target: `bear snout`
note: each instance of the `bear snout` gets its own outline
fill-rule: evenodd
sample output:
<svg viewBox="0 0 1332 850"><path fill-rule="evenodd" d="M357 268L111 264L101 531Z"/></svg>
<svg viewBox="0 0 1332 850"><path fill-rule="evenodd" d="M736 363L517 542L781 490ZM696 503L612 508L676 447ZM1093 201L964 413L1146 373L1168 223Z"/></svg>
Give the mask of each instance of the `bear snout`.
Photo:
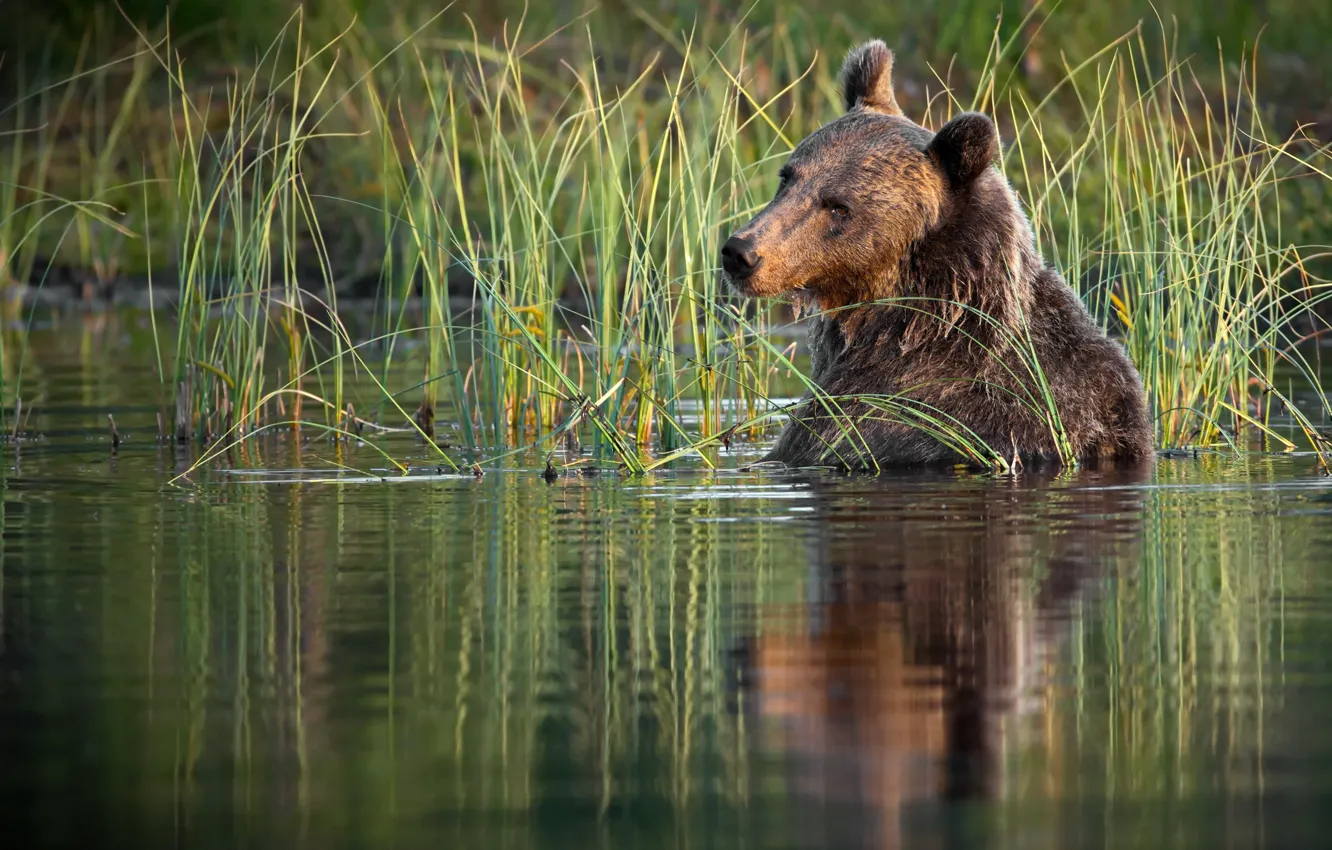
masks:
<svg viewBox="0 0 1332 850"><path fill-rule="evenodd" d="M762 261L752 243L747 239L737 236L731 236L724 244L721 249L721 260L723 269L732 280L737 282L749 278L755 271Z"/></svg>

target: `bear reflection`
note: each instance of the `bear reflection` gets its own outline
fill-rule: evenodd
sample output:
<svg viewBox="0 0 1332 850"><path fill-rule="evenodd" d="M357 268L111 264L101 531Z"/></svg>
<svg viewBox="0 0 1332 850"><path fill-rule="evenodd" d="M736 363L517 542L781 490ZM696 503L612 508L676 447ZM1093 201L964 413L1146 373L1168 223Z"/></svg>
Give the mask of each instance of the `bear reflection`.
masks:
<svg viewBox="0 0 1332 850"><path fill-rule="evenodd" d="M784 840L798 846L972 846L946 801L1003 796L1006 733L1020 716L1042 710L1033 692L1046 658L1057 649L1076 608L1094 583L1135 559L1142 493L1136 486L1151 472L1140 470L1072 475L1060 480L876 479L815 483L819 516L811 550L808 603L759 609L755 634L740 645L739 694L764 771L779 770L790 802Z"/></svg>

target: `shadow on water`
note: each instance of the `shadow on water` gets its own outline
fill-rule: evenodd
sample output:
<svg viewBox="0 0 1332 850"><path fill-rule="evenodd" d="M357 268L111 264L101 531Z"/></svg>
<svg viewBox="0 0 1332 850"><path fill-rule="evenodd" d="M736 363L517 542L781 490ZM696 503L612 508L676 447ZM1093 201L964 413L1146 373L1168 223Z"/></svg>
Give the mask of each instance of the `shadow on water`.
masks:
<svg viewBox="0 0 1332 850"><path fill-rule="evenodd" d="M180 488L163 486L190 458L151 442L152 412L126 406L144 395L102 360L83 357L72 372L47 367L39 426L49 439L4 455L0 525L0 829L5 846L400 847L685 847L1270 848L1321 846L1332 810L1332 569L1332 485L1309 456L1164 460L1138 478L1092 471L1059 477L915 476L851 477L688 470L639 478L566 476L549 485L535 468L398 483L312 482L338 462L365 469L383 462L367 448L265 443L231 462L265 474L213 469ZM104 437L109 408L128 439L113 456ZM394 456L427 464L423 447L399 445Z"/></svg>

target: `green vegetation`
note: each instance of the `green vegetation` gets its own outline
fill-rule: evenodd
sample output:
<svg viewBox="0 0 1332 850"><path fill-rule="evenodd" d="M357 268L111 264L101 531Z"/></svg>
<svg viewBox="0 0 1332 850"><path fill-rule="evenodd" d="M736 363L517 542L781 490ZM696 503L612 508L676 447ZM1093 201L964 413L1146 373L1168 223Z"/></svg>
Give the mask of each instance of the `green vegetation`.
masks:
<svg viewBox="0 0 1332 850"><path fill-rule="evenodd" d="M375 429L417 429L450 465L472 458L591 442L597 454L637 472L735 439L760 437L781 415L772 400L813 388L800 374L785 313L737 302L719 288L714 265L721 238L771 196L779 161L795 142L836 113L836 69L842 52L868 32L835 14L818 23L784 3L761 4L740 21L710 15L671 23L638 12L527 20L520 15L472 24L459 10L385 12L328 2L292 13L246 62L211 68L193 57L219 51L164 24L117 41L129 24L108 14L96 19L68 68L26 63L0 152L0 278L12 313L45 258L77 271L83 290L105 289L127 273L149 276L168 431L222 450L234 441L279 428L302 428L344 438ZM1326 285L1319 275L1332 157L1305 129L1277 132L1256 94L1251 48L1204 60L1181 52L1174 26L1154 20L1057 59L1045 44L1070 24L1036 5L1013 9L983 34L945 27L972 74L967 78L943 65L902 94L907 112L933 127L962 107L995 114L1006 142L1004 168L1026 199L1044 251L1125 340L1151 391L1162 445L1235 445L1236 436L1293 449L1290 422L1313 448L1328 405L1301 411L1294 395L1319 388L1315 341L1327 328ZM934 432L980 464L1006 469L1005 451L888 398L874 402L881 414ZM4 349L5 408L22 397L22 371ZM1032 404L1060 430L1033 362ZM617 30L653 52L618 49Z"/></svg>

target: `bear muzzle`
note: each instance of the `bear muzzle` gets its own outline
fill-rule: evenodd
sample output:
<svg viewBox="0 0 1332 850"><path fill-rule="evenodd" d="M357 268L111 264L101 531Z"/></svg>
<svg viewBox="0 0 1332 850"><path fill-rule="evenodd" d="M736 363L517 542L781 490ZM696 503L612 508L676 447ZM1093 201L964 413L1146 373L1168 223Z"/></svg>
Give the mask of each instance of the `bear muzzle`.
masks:
<svg viewBox="0 0 1332 850"><path fill-rule="evenodd" d="M721 248L721 261L723 269L734 286L743 291L742 282L751 277L762 263L762 259L758 254L751 242L743 237L731 236Z"/></svg>

